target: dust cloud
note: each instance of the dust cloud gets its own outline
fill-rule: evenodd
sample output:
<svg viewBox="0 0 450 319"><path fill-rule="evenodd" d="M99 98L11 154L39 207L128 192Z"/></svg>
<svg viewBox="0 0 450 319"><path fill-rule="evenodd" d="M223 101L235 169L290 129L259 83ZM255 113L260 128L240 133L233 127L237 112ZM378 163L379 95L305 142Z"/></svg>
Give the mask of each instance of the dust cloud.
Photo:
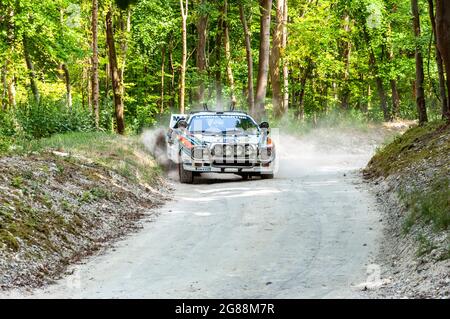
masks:
<svg viewBox="0 0 450 319"><path fill-rule="evenodd" d="M150 129L144 131L141 136L140 139L143 144L147 150L155 159L162 168L167 172L168 172L174 169L174 165L173 164L168 157L167 152L167 147L165 133L166 135L166 129L159 127L158 128Z"/></svg>
<svg viewBox="0 0 450 319"><path fill-rule="evenodd" d="M276 173L277 177L286 178L303 176L312 170L326 172L333 171L337 172L357 169L365 167L378 146L379 146L393 133L381 126L372 126L364 129L358 128L341 128L323 127L313 129L304 134L294 135L286 133L280 132L277 144L278 170Z"/></svg>
<svg viewBox="0 0 450 319"><path fill-rule="evenodd" d="M399 132L400 129L370 124L365 127L354 127L350 125L346 127L321 126L307 130L303 134L299 133L294 134L286 132L282 129L271 128L271 136L276 146L277 158L275 168L275 175L279 178L286 178L303 176L310 171L321 171L325 173L331 171L340 172L363 168L380 145ZM165 137L166 129L162 127L144 130L141 136L141 140L147 150L170 176L176 174L176 165L168 159L167 148Z"/></svg>

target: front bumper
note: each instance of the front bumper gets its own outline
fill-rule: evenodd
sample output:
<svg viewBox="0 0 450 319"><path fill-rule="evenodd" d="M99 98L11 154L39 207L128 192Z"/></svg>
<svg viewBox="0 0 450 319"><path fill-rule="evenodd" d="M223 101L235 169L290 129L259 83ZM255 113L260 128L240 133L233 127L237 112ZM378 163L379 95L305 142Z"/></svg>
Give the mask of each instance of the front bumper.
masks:
<svg viewBox="0 0 450 319"><path fill-rule="evenodd" d="M260 156L236 158L238 157L215 157L208 155L201 158L195 158L191 156L191 153L187 152L182 152L181 157L183 168L188 171L199 172L230 173L250 173L273 174L275 163L275 154L272 150L271 154L263 159Z"/></svg>
<svg viewBox="0 0 450 319"><path fill-rule="evenodd" d="M273 166L274 166L272 162L263 164L261 163L255 164L251 166L244 166L246 167L235 165L237 166L231 165L222 166L210 163L200 162L202 163L196 162L183 162L183 168L186 170L196 172L203 172L226 173L251 173L272 174L274 170Z"/></svg>

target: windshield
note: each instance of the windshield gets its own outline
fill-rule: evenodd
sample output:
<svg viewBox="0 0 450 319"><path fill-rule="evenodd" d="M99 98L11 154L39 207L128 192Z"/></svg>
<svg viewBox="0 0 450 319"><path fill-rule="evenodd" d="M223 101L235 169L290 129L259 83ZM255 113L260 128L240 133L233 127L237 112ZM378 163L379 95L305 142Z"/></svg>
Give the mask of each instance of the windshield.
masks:
<svg viewBox="0 0 450 319"><path fill-rule="evenodd" d="M189 131L195 133L210 133L212 134L216 133L226 134L224 133L239 134L256 134L258 131L258 127L254 121L249 117L245 115L199 115L192 118L189 127Z"/></svg>

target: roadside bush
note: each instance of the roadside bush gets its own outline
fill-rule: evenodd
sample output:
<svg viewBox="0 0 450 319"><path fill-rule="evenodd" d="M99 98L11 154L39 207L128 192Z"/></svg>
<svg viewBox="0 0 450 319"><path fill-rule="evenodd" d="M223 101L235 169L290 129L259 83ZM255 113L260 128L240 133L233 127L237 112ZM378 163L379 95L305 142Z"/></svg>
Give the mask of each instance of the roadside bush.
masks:
<svg viewBox="0 0 450 319"><path fill-rule="evenodd" d="M14 122L14 116L13 112L7 111L3 112L0 112L0 136L12 136L16 134L16 128Z"/></svg>
<svg viewBox="0 0 450 319"><path fill-rule="evenodd" d="M427 223L432 223L432 224L436 230L448 230L450 226L450 182L447 176L442 177L436 176L430 188L425 191L416 190L409 194L402 194L403 199L412 210L405 223L405 230L408 231L414 224L416 220L421 220Z"/></svg>
<svg viewBox="0 0 450 319"><path fill-rule="evenodd" d="M70 111L65 105L63 105L57 102L49 101L41 101L40 104L33 103L19 106L16 115L17 121L25 136L37 138L48 137L57 133L63 133L71 131L92 131L94 128L94 124L93 117L90 110L84 109L78 105L74 105Z"/></svg>
<svg viewBox="0 0 450 319"><path fill-rule="evenodd" d="M9 137L3 136L0 135L0 155L1 155L8 152L10 148L11 144L12 146L12 141Z"/></svg>

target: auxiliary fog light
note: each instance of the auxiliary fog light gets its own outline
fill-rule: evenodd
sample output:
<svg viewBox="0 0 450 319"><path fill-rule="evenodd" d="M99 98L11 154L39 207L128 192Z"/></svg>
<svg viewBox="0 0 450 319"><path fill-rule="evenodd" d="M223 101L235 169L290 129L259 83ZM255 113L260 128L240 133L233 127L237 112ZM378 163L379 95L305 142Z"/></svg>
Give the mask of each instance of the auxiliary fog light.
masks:
<svg viewBox="0 0 450 319"><path fill-rule="evenodd" d="M236 155L239 157L243 157L245 154L245 150L244 146L240 145L239 144L236 148Z"/></svg>
<svg viewBox="0 0 450 319"><path fill-rule="evenodd" d="M233 156L233 146L229 145L225 146L225 154L228 158L229 157Z"/></svg>

